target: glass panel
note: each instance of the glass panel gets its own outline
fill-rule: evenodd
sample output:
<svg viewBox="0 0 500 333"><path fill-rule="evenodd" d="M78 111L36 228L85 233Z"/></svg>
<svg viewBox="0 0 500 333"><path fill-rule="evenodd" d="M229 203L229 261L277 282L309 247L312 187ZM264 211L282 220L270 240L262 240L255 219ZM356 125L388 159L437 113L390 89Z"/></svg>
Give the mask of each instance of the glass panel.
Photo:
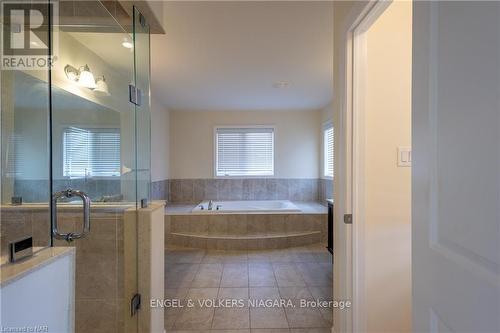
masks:
<svg viewBox="0 0 500 333"><path fill-rule="evenodd" d="M49 97L48 70L23 70L18 68L11 70L2 70L0 74L1 82L1 185L1 206L0 210L1 234L0 263L3 264L9 261L9 243L32 235L34 247L46 247L51 245L50 228L50 214L49 203L50 199L49 178L49 133L48 129L49 109ZM46 30L42 33L47 34Z"/></svg>
<svg viewBox="0 0 500 333"><path fill-rule="evenodd" d="M144 17L134 6L134 40L135 80L136 86L141 92L141 103L136 108L137 152L137 189L138 201L145 199L150 200L150 186L151 182L150 161L151 148L150 145L151 138L150 129L150 38L150 29Z"/></svg>
<svg viewBox="0 0 500 333"><path fill-rule="evenodd" d="M60 4L71 8L62 8L61 25L53 29L59 40L58 58L52 70L52 175L54 192L70 189L83 191L91 198L90 231L87 236L69 243L60 237L54 240L55 246L74 246L76 250L76 301L75 324L76 332L137 332L137 316L130 317L130 300L137 291L136 226L136 146L135 107L129 100L129 84L134 83L134 57L132 36L117 23L100 1L72 1ZM63 197L56 203L59 233L81 232L83 227L82 201L76 197L69 198Z"/></svg>

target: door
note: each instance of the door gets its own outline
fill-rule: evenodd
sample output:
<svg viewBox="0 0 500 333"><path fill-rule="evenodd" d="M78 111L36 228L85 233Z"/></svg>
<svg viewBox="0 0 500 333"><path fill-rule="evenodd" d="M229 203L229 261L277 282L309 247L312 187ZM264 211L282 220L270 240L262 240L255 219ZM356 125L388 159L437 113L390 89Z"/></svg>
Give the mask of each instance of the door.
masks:
<svg viewBox="0 0 500 333"><path fill-rule="evenodd" d="M412 121L413 125L412 230L413 328L415 332L500 332L500 199L500 103L498 97L500 90L500 2L427 2L415 1L413 13L413 82Z"/></svg>
<svg viewBox="0 0 500 333"><path fill-rule="evenodd" d="M51 169L52 210L54 245L76 247L75 332L80 333L137 332L137 315L132 314L131 301L137 290L137 272L136 211L137 195L136 114L135 105L129 101L129 85L135 83L134 70L134 43L132 31L127 31L117 23L100 1L69 2L73 10L61 10L60 26L53 26L53 35L58 38L57 60L51 71ZM132 25L133 19L131 14L128 22Z"/></svg>

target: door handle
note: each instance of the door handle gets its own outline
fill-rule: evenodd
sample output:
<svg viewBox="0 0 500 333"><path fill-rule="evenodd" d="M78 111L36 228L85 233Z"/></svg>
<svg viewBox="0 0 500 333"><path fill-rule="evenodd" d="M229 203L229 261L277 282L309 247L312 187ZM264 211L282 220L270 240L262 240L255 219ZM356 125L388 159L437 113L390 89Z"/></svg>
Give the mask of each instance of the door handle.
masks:
<svg viewBox="0 0 500 333"><path fill-rule="evenodd" d="M57 192L52 195L52 215L51 213L52 220L52 232L53 236L57 239L63 239L68 242L85 237L90 231L90 207L91 201L88 195L82 191L76 190L69 189ZM81 198L83 202L83 228L82 232L78 233L74 232L63 233L59 232L58 226L57 211L57 201L62 198L71 198L75 196Z"/></svg>

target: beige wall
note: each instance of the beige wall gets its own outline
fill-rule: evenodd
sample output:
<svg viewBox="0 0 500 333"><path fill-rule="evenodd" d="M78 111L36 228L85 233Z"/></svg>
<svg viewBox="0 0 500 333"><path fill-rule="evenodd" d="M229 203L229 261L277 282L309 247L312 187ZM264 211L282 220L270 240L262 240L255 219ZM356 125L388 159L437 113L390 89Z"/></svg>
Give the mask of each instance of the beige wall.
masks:
<svg viewBox="0 0 500 333"><path fill-rule="evenodd" d="M411 172L411 167L397 167L397 146L411 146L411 68L412 34L411 26L412 14L412 2L396 2L391 4L367 32L367 69L365 109L365 149L364 153L365 189L365 269L367 324L367 332L411 332Z"/></svg>
<svg viewBox="0 0 500 333"><path fill-rule="evenodd" d="M266 112L262 111L250 112L182 112L178 111L170 113L170 179L197 178L212 178L214 174L214 127L218 125L275 125L275 178L318 178L319 174L320 143L321 111L317 111L287 112Z"/></svg>
<svg viewBox="0 0 500 333"><path fill-rule="evenodd" d="M157 181L167 179L169 178L169 165L170 143L170 138L169 134L170 130L170 111L156 98L152 97L151 102L151 175L152 181Z"/></svg>
<svg viewBox="0 0 500 333"><path fill-rule="evenodd" d="M367 243L371 243L365 253L372 262L366 266L368 281L364 290L360 290L361 294L368 297L362 304L367 311L367 321L366 332L399 332L407 331L411 324L410 263L409 214L406 222L400 217L409 212L409 196L402 200L403 206L397 208L395 214L388 208L381 209L377 212L387 216L377 216L377 221L382 221L381 228L370 235ZM344 214L351 213L349 195L346 191L350 175L350 165L346 143L350 140L349 133L350 119L346 115L349 105L347 92L349 88L347 80L349 64L348 51L348 31L367 5L368 1L339 1L334 3L334 90L335 94L333 103L335 132L335 178L334 182L335 212L335 220L342 220ZM385 64L391 66L379 70L390 78L385 86L377 85L380 95L373 93L372 98L377 98L381 110L385 103L392 103L392 113L396 99L407 101L408 108L403 107L399 110L407 115L399 114L400 118L408 116L407 127L403 119L402 128L398 127L396 133L400 134L409 128L409 107L411 52L411 32L407 28L397 32L399 36L393 41L387 39L380 43L378 50L388 57ZM351 266L352 256L351 245L352 227L340 223L335 225L334 274L334 299L349 298L352 294ZM379 185L376 193L380 198L373 201L368 213L374 213L378 203L393 205L389 191L402 189L395 186L392 181L388 182L368 177L372 189ZM409 145L409 131L406 137L408 141L398 138L389 144L389 148L377 148L382 155L375 155L381 163L389 163L391 171L395 169L396 161L396 146L401 145ZM351 330L349 311L334 310L335 333ZM369 119L379 126L384 125L381 133L391 132L392 128L388 126L396 119L388 120L389 115L381 115ZM400 52L392 54L386 49L401 41L401 34L407 38ZM407 52L404 61L408 63L408 68L398 74L402 59L392 59L397 56L401 56L401 52ZM398 178L410 177L409 170L398 170ZM373 231L375 226L371 224L366 231ZM406 2L407 10L411 8L411 2ZM410 186L410 178L402 182ZM411 14L404 15L411 23ZM391 67L399 61L398 68ZM354 304L355 309L361 306ZM396 96L402 92L403 96Z"/></svg>

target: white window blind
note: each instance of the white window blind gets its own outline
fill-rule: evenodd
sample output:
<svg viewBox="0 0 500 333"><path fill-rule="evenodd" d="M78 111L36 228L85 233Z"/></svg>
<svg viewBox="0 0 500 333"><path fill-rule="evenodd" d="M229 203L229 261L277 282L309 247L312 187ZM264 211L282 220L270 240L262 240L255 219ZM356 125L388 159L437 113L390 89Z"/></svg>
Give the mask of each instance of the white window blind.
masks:
<svg viewBox="0 0 500 333"><path fill-rule="evenodd" d="M83 177L99 177L120 176L120 133L119 129L113 128L85 128L69 127L64 130L63 135L63 175L66 177L76 178Z"/></svg>
<svg viewBox="0 0 500 333"><path fill-rule="evenodd" d="M274 175L274 128L248 127L249 128L216 128L216 176L270 176Z"/></svg>
<svg viewBox="0 0 500 333"><path fill-rule="evenodd" d="M325 125L324 132L324 176L333 178L334 172L334 129L332 124Z"/></svg>

